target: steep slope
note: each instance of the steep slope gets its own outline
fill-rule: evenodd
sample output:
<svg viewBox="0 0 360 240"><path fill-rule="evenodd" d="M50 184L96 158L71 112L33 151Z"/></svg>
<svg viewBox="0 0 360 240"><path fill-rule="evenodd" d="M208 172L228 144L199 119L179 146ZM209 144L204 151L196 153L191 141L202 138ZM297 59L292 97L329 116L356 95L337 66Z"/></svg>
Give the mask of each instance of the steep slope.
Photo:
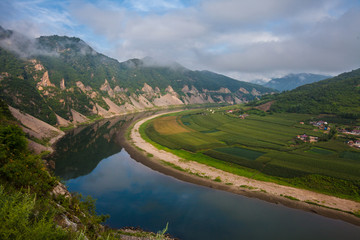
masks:
<svg viewBox="0 0 360 240"><path fill-rule="evenodd" d="M282 111L302 113L312 113L316 114L321 113L325 113L342 115L346 117L356 118L360 118L360 68L351 72L343 73L336 77L318 82L299 87L297 89L287 92L281 94L276 97L276 102L271 106L271 110L276 111Z"/></svg>
<svg viewBox="0 0 360 240"><path fill-rule="evenodd" d="M170 63L165 66L150 58L141 59L133 59L120 63L116 60L96 52L81 39L73 37L48 36L35 39L29 39L17 33L0 28L0 96L11 106L51 124L65 125L70 123L77 124L97 115L105 117L153 108L161 108L176 105L214 103L237 103L249 101L263 94L269 93L273 90L259 85L238 81L222 75L206 71L192 71L176 63Z"/></svg>
<svg viewBox="0 0 360 240"><path fill-rule="evenodd" d="M263 84L263 86L270 88L277 89L275 90L282 91L291 90L303 85L308 84L315 82L317 82L331 77L329 76L322 75L307 73L302 73L298 74L290 74L280 78L274 78L272 79L268 82Z"/></svg>

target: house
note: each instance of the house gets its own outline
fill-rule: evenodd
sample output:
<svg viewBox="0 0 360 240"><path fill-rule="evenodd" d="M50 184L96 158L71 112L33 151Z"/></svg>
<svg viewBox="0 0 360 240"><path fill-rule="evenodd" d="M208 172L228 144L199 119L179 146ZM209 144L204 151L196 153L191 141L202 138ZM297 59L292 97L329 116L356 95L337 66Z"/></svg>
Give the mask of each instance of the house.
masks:
<svg viewBox="0 0 360 240"><path fill-rule="evenodd" d="M240 120L241 119L244 119L250 115L248 114L241 114L243 115L239 115Z"/></svg>
<svg viewBox="0 0 360 240"><path fill-rule="evenodd" d="M309 141L310 143L317 142L318 142L319 137L318 139L318 137L310 136L309 137Z"/></svg>
<svg viewBox="0 0 360 240"><path fill-rule="evenodd" d="M356 135L360 135L360 129L355 129L351 131L351 134Z"/></svg>
<svg viewBox="0 0 360 240"><path fill-rule="evenodd" d="M360 140L353 141L351 140L347 142L348 145L352 147L360 148Z"/></svg>
<svg viewBox="0 0 360 240"><path fill-rule="evenodd" d="M305 134L301 135L298 135L297 138L305 142L309 142L311 143L318 142L319 138L314 136L309 136Z"/></svg>
<svg viewBox="0 0 360 240"><path fill-rule="evenodd" d="M307 141L308 137L306 134L302 134L304 135L298 135L297 138L303 141Z"/></svg>

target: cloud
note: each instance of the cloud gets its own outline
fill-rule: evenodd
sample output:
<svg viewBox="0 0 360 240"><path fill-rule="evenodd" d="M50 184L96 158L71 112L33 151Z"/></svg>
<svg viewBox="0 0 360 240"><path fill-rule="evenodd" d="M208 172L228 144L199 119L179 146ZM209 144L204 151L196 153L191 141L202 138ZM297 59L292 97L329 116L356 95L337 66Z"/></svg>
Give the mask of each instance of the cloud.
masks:
<svg viewBox="0 0 360 240"><path fill-rule="evenodd" d="M317 1L307 0L298 1L276 0L241 1L231 0L199 0L195 1L181 0L131 0L118 1L104 0L83 0L67 2L57 5L46 0L25 1L16 0L1 4L9 7L11 13L0 14L0 21L8 23L12 26L24 26L23 29L30 28L33 33L73 35L80 37L94 46L97 50L122 61L132 58L141 58L150 56L163 62L176 61L190 69L205 69L233 76L242 80L248 80L252 78L266 78L292 72L309 72L333 74L357 68L360 57L359 31L356 24L360 22L360 3L352 0L321 0Z"/></svg>
<svg viewBox="0 0 360 240"><path fill-rule="evenodd" d="M354 69L359 67L360 51L360 32L358 26L360 19L359 9L352 9L338 19L330 19L319 23L307 31L291 36L291 38L280 41L273 41L269 42L255 43L241 51L235 47L231 52L223 54L211 55L205 54L201 56L201 60L215 67L219 70L232 71L237 70L243 72L270 72L274 70L289 71L335 72Z"/></svg>

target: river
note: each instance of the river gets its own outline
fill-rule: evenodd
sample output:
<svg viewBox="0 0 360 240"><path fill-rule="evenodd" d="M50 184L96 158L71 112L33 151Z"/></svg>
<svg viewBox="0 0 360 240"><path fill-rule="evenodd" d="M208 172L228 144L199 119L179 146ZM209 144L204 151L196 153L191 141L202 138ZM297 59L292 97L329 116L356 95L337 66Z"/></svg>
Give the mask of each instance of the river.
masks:
<svg viewBox="0 0 360 240"><path fill-rule="evenodd" d="M145 230L156 232L164 228L168 222L169 232L172 236L185 240L205 240L261 239L359 239L360 233L360 227L338 220L264 201L197 185L181 181L153 170L134 160L122 146L120 138L131 121L145 116L145 113L104 120L88 126L82 126L67 133L56 145L56 151L52 158L56 164L55 174L62 178L70 191L92 196L97 200L96 204L97 212L101 214L108 214L112 217L105 223L114 228L121 228L127 226L138 226Z"/></svg>

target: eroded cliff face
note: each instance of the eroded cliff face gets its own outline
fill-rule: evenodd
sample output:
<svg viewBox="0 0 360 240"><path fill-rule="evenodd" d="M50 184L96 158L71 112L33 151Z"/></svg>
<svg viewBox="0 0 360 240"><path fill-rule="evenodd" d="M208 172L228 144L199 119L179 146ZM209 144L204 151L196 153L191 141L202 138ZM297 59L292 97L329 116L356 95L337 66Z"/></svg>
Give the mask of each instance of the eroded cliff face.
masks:
<svg viewBox="0 0 360 240"><path fill-rule="evenodd" d="M66 93L72 93L77 92L82 94L89 102L90 106L87 106L91 113L97 115L104 117L109 117L157 108L165 108L171 106L176 106L194 104L217 103L227 103L232 104L246 102L245 95L252 95L255 97L260 94L255 89L251 89L251 93L245 89L240 89L236 92L232 92L227 88L221 88L217 90L213 90L203 89L199 90L194 86L184 85L182 89L178 92L169 84L162 92L157 86L151 86L147 83L144 83L143 87L130 94L127 89L116 85L113 89L107 79L104 79L104 83L97 89L86 85L81 81L76 81L76 86L66 87L66 81L62 79L58 89L50 80L48 71L45 71L41 79L37 83L38 90L45 97L52 97ZM66 104L70 106L68 110L69 114L61 116L53 109L57 118L57 124L61 126L85 122L89 120L86 115L79 112L71 108L73 99L69 98L63 98L59 100L65 106ZM44 72L44 68L37 68ZM53 90L49 90L50 86Z"/></svg>
<svg viewBox="0 0 360 240"><path fill-rule="evenodd" d="M252 98L255 98L262 93L255 88L240 88L234 91L234 88L220 87L214 90L214 86L208 89L202 87L201 89L195 88L196 80L189 79L194 82L194 85L188 83L181 86L181 80L172 81L170 80L153 80L143 83L143 85L134 89L134 86L139 86L139 84L124 83L125 79L121 80L112 76L96 82L93 81L94 73L89 74L89 76L75 81L69 77L53 74L54 71L48 65L44 64L38 59L32 59L27 61L25 69L28 74L32 76L31 80L33 85L40 97L32 105L39 105L39 109L45 109L48 113L49 119L53 114L51 124L61 126L75 125L81 123L89 121L89 117L95 115L108 118L116 115L120 115L152 109L165 108L172 106L180 106L192 104L221 103L225 103L232 104L245 102ZM15 97L17 102L16 107L26 111L26 107L20 95ZM31 113L36 116L38 115L36 110ZM0 76L8 77L4 73ZM137 76L133 74L129 78ZM86 71L92 71L91 69L87 69ZM163 84L168 82L168 86Z"/></svg>

